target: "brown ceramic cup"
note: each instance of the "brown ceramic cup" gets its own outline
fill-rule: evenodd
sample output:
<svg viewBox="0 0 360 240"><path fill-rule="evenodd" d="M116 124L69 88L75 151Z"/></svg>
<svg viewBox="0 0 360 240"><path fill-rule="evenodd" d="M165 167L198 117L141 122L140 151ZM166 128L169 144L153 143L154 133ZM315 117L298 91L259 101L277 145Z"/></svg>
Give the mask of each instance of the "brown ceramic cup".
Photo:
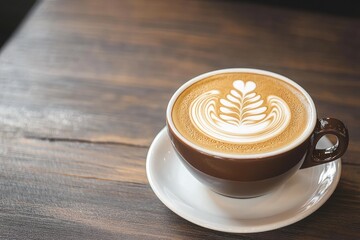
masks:
<svg viewBox="0 0 360 240"><path fill-rule="evenodd" d="M260 196L268 193L281 185L300 169L311 167L329 162L337 159L343 155L347 148L349 139L347 127L340 121L333 118L327 118L317 119L315 106L312 99L306 91L291 80L283 76L271 72L254 69L241 69L227 69L210 72L199 76L192 79L179 88L172 97L168 105L166 118L168 132L173 146L182 162L191 174L202 183L215 192L226 196L240 198L247 198ZM287 81L297 87L309 101L309 106L314 114L308 121L304 123L310 125L309 131L300 141L295 144L289 144L288 146L273 153L267 154L242 155L228 154L213 152L196 145L181 135L174 125L172 118L172 110L174 103L179 95L187 88L191 85L209 76L220 73L233 72L231 71L258 73L267 75ZM335 135L338 140L336 144L326 149L315 149L319 139L328 134Z"/></svg>

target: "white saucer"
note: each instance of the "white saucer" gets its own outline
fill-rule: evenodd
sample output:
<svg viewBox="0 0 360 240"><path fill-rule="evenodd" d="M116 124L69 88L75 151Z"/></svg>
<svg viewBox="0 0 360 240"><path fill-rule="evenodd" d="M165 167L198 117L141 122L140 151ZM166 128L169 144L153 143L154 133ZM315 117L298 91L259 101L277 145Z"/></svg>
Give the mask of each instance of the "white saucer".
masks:
<svg viewBox="0 0 360 240"><path fill-rule="evenodd" d="M299 171L281 187L267 195L249 199L238 199L230 198L214 193L195 179L181 163L173 149L166 131L165 127L155 138L148 152L146 167L148 180L157 197L171 210L188 221L206 228L226 232L240 233L261 232L280 228L296 222L308 216L324 204L334 191L340 178L341 170L341 159L314 167L305 169ZM322 138L319 143L320 148L331 146L330 140Z"/></svg>

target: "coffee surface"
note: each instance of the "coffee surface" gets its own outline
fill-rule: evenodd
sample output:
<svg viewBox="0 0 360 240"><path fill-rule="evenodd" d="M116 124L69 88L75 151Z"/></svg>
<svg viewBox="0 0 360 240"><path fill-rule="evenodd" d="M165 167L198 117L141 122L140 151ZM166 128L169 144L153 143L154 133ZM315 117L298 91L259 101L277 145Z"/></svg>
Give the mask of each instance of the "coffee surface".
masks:
<svg viewBox="0 0 360 240"><path fill-rule="evenodd" d="M208 77L190 86L180 94L174 104L172 111L172 119L177 130L187 139L197 145L209 150L226 153L254 154L271 152L286 146L295 141L305 131L310 112L308 101L298 89L286 82L270 76L252 73L223 73Z"/></svg>

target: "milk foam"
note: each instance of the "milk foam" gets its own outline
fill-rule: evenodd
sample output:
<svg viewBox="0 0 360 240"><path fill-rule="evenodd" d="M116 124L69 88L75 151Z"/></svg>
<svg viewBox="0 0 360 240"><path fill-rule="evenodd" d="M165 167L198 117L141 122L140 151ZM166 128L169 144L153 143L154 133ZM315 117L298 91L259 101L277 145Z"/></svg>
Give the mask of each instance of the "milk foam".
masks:
<svg viewBox="0 0 360 240"><path fill-rule="evenodd" d="M220 98L221 91L216 89L204 93L199 96L190 104L189 115L193 125L203 134L223 142L234 143L252 143L261 142L278 136L288 125L290 121L291 115L290 109L284 100L274 95L269 95L265 102L256 91L256 84L252 81L235 80L229 94L224 98Z"/></svg>
<svg viewBox="0 0 360 240"><path fill-rule="evenodd" d="M230 72L209 76L188 86L176 97L170 114L175 127L185 139L198 146L211 151L233 154L255 154L272 152L290 145L300 137L308 127L307 122L314 117L310 103L301 91L290 84L275 77L256 73L238 72Z"/></svg>

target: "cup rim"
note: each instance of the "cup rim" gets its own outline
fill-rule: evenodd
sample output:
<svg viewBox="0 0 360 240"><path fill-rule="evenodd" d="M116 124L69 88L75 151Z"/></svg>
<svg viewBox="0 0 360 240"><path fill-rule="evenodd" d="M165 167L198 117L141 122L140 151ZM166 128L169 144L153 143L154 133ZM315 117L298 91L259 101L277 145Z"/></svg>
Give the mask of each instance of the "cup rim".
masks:
<svg viewBox="0 0 360 240"><path fill-rule="evenodd" d="M269 157L287 152L295 148L300 145L309 138L313 131L315 127L317 119L316 110L315 104L310 96L302 87L292 80L282 75L272 72L266 70L262 70L253 68L229 68L225 69L217 70L201 74L191 79L178 88L171 98L168 104L166 112L166 117L168 125L171 129L174 134L183 142L187 145L200 152L218 157L235 159L264 158ZM310 107L309 116L310 114L309 120L307 123L307 127L303 133L294 141L290 144L282 148L273 151L262 153L251 154L231 153L227 153L210 150L192 143L192 142L184 137L177 129L174 124L171 116L173 107L175 102L180 94L186 89L190 86L199 81L205 78L222 73L250 73L266 75L272 77L276 78L289 84L293 86L301 92L308 102Z"/></svg>

